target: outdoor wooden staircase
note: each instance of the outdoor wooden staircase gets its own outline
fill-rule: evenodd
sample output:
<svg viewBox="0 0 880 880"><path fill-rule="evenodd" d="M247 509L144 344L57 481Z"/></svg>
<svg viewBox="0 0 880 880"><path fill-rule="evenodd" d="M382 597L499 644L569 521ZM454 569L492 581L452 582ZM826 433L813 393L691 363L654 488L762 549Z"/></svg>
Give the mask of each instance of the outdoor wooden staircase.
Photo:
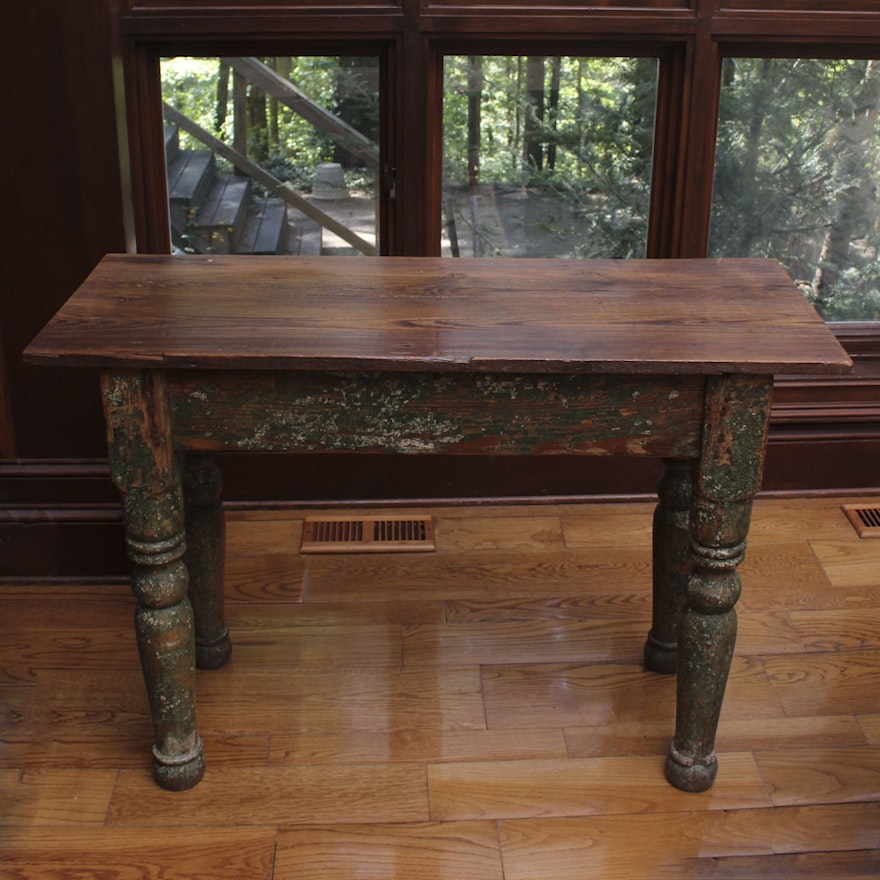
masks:
<svg viewBox="0 0 880 880"><path fill-rule="evenodd" d="M281 198L265 198L257 194L249 177L223 173L217 168L215 154L209 150L181 149L178 126L165 124L165 145L170 222L173 246L184 252L230 254L284 254L300 248L291 246L287 203Z"/></svg>

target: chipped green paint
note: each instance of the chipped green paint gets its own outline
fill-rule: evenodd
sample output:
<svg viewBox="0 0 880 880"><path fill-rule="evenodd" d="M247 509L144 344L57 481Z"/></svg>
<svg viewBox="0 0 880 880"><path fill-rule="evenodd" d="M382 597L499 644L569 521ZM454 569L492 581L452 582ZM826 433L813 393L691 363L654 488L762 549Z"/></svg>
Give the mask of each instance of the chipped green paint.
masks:
<svg viewBox="0 0 880 880"><path fill-rule="evenodd" d="M702 447L696 467L689 518L690 572L687 583L687 600L680 628L676 732L666 764L666 777L681 790L700 791L710 788L718 770L714 742L737 634L736 604L742 588L737 568L744 559L753 499L760 485L772 393L772 376L720 376L709 378L706 391L705 426Z"/></svg>
<svg viewBox="0 0 880 880"><path fill-rule="evenodd" d="M193 609L187 597L190 578L183 557L186 550L183 495L178 455L174 449L165 375L147 370L105 371L102 381L111 475L121 494L127 551L133 563L131 587L138 603L135 616L135 628L154 729L153 776L165 789L180 790L194 786L203 775L205 763L203 747L197 732L195 717L195 647Z"/></svg>
<svg viewBox="0 0 880 880"><path fill-rule="evenodd" d="M512 375L393 373L278 373L270 372L203 374L182 371L170 374L169 381L175 438L185 449L291 450L302 451L381 451L399 453L638 455L693 458L699 450L705 380L699 377L642 377L626 379L594 375Z"/></svg>
<svg viewBox="0 0 880 880"><path fill-rule="evenodd" d="M102 376L101 386L106 424L111 477L117 485L122 481L128 491L144 490L152 494L159 494L167 487L176 486L177 475L173 449L164 429L168 421L164 376L150 371L118 371L108 370Z"/></svg>
<svg viewBox="0 0 880 880"><path fill-rule="evenodd" d="M761 480L773 387L772 377L760 376L725 376L709 377L706 392L706 424L703 445L705 449L715 450L714 454L705 458L702 468L702 493L712 498L736 501L752 497Z"/></svg>

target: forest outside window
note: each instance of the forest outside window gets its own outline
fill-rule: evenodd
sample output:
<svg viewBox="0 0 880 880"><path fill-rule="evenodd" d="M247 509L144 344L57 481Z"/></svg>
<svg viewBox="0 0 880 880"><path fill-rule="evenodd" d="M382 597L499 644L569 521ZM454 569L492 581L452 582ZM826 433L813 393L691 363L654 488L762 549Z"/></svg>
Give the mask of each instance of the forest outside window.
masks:
<svg viewBox="0 0 880 880"><path fill-rule="evenodd" d="M726 58L723 68L710 243L710 256L761 256L779 259L826 321L880 322L880 208L876 194L880 166L880 60L822 60L798 58Z"/></svg>
<svg viewBox="0 0 880 880"><path fill-rule="evenodd" d="M442 225L441 254L456 257L645 257L647 237L658 68L657 58L538 56L451 55L444 58Z"/></svg>
<svg viewBox="0 0 880 880"><path fill-rule="evenodd" d="M379 57L302 57L165 58L161 64L169 216L173 251L185 254L373 255L379 251Z"/></svg>

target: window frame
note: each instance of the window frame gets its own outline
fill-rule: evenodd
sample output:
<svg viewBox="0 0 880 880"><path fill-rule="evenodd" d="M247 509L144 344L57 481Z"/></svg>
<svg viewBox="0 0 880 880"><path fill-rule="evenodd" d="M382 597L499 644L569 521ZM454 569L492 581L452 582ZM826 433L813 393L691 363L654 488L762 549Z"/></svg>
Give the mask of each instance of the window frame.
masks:
<svg viewBox="0 0 880 880"><path fill-rule="evenodd" d="M658 67L652 160L652 172L646 253L646 258L671 256L671 238L663 233L672 229L676 201L674 193L668 191L676 176L669 173L670 163L674 164L678 144L669 142L670 133L677 133L677 127L669 124L669 112L675 112L677 119L682 109L671 105L676 96L675 84L683 58L682 48L673 42L617 39L608 41L535 38L512 40L508 38L453 40L445 37L431 41L432 64L439 86L430 109L432 120L437 125L438 137L427 146L432 159L429 171L434 197L431 201L432 238L426 242L425 255L440 255L440 242L442 170L443 60L446 56L474 55L517 56L535 55L603 58L608 57L641 57L657 59Z"/></svg>
<svg viewBox="0 0 880 880"><path fill-rule="evenodd" d="M171 245L164 152L164 122L162 111L160 62L162 58L176 56L209 57L251 55L271 57L284 54L304 56L341 55L378 57L380 71L380 158L377 184L380 204L378 223L380 241L387 241L394 224L394 202L388 198L392 183L392 169L395 165L395 145L389 135L394 125L394 109L387 98L393 91L389 84L389 75L394 66L390 61L394 47L390 41L370 42L315 40L304 42L299 37L294 41L272 42L243 40L234 42L152 41L134 45L126 65L126 106L131 206L134 217L134 232L137 251L145 253L170 253Z"/></svg>

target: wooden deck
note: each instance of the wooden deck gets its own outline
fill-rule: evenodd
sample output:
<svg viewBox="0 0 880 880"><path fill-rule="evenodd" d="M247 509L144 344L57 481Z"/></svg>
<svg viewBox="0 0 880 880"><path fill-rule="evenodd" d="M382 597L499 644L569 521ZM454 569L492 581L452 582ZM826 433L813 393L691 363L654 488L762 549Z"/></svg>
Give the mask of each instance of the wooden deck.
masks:
<svg viewBox="0 0 880 880"><path fill-rule="evenodd" d="M234 640L233 661L224 670L198 673L199 721L210 762L204 782L186 794L163 791L151 779L149 715L131 627L133 601L126 587L0 587L0 875L26 879L65 877L284 880L371 878L418 880L662 880L666 878L860 878L880 875L880 540L860 540L840 509L842 499L758 500L743 575L739 642L717 742L721 760L717 784L705 794L682 794L663 780L663 755L673 729L674 679L643 671L640 654L650 619L650 504L427 509L436 519L437 553L302 556L298 548L305 511L231 513L226 609Z"/></svg>

